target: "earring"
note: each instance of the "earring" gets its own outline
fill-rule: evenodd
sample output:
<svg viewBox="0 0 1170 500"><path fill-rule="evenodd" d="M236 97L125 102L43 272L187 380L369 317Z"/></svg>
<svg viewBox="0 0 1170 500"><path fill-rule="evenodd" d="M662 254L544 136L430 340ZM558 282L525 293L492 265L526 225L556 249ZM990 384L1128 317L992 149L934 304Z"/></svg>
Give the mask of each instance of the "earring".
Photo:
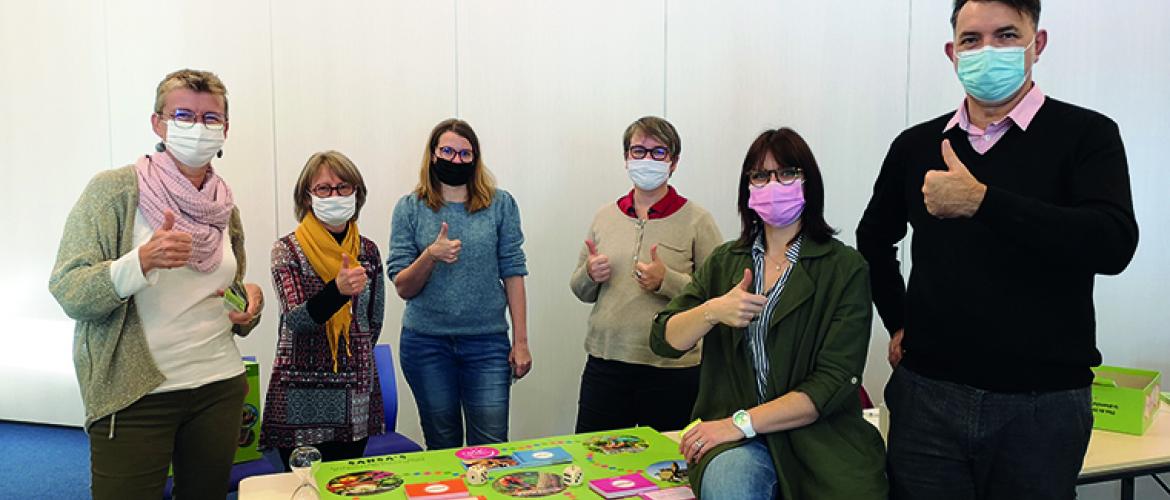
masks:
<svg viewBox="0 0 1170 500"><path fill-rule="evenodd" d="M163 142L159 142L158 144L157 142L154 148L157 152L164 152L166 148L165 144Z"/></svg>
<svg viewBox="0 0 1170 500"><path fill-rule="evenodd" d="M216 153L216 157L218 158L222 158L223 156L223 152L224 151L220 150Z"/></svg>

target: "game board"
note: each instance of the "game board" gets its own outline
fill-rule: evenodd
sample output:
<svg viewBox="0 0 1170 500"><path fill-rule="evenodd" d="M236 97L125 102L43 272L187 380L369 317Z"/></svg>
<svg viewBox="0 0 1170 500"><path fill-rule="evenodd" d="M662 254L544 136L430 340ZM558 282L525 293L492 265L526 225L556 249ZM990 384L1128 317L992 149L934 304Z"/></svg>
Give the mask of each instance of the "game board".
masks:
<svg viewBox="0 0 1170 500"><path fill-rule="evenodd" d="M645 426L611 431L510 442L496 445L389 455L320 464L314 474L322 500L361 499L395 500L407 498L404 485L465 478L466 467L475 464L490 466L487 483L479 485L467 484L470 495L493 499L504 499L540 497L555 499L601 498L589 488L589 481L638 472L664 489L687 484L686 468L676 442ZM579 486L567 486L560 476L568 464L526 466L521 460L533 456L546 457L554 454L541 451L562 448L583 471L584 479Z"/></svg>

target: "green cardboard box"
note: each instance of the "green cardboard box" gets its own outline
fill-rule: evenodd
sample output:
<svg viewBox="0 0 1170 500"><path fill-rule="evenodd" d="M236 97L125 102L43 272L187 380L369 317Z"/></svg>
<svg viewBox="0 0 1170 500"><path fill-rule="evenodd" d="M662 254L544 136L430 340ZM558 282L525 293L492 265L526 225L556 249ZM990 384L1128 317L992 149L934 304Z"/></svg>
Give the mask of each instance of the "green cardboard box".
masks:
<svg viewBox="0 0 1170 500"><path fill-rule="evenodd" d="M1094 420L1094 428L1137 435L1143 434L1151 423L1159 407L1160 387L1160 372L1154 371L1108 366L1101 366L1093 369L1095 376L1092 387L1092 408Z"/></svg>
<svg viewBox="0 0 1170 500"><path fill-rule="evenodd" d="M248 390L242 410L242 418L238 446L233 463L240 463L261 458L262 454L258 449L258 441L260 429L261 415L259 384L259 366L257 362L251 361L244 361L246 373Z"/></svg>

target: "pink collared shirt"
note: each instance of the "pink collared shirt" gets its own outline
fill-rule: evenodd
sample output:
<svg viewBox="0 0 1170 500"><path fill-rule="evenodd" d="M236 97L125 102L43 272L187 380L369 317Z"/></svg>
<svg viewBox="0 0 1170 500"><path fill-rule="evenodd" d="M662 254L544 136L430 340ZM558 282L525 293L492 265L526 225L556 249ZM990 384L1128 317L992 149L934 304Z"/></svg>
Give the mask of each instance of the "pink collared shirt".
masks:
<svg viewBox="0 0 1170 500"><path fill-rule="evenodd" d="M975 126L970 122L967 110L967 102L966 97L951 119L944 128L944 132L957 125L968 134L968 138L973 148L980 154L984 154L1002 138L1010 128L1013 123L1025 131L1045 101L1045 96L1037 84L1033 84L1032 89L1028 91L1024 98L1001 120L991 124L984 130Z"/></svg>

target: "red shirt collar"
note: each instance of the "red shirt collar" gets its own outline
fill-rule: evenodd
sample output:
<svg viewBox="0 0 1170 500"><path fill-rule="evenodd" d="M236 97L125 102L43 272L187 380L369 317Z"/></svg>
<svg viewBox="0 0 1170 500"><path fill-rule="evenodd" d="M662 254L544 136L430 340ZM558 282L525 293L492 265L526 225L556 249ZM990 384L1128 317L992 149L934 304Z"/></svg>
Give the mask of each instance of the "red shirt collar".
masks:
<svg viewBox="0 0 1170 500"><path fill-rule="evenodd" d="M668 186L667 194L655 204L651 206L648 212L648 219L659 219L668 217L672 215L682 208L688 200L678 194L673 186ZM636 211L634 205L634 191L632 188L631 191L617 200L618 208L625 214L633 218L637 218Z"/></svg>

